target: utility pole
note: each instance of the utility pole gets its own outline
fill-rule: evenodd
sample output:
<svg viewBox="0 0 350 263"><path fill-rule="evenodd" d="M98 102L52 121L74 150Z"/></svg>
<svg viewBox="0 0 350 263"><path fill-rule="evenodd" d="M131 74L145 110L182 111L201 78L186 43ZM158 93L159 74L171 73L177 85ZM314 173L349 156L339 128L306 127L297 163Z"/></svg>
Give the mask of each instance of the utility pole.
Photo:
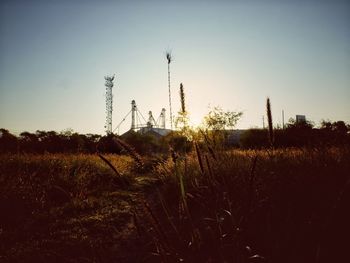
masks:
<svg viewBox="0 0 350 263"><path fill-rule="evenodd" d="M284 110L282 110L282 126L283 130L285 126L284 123Z"/></svg>

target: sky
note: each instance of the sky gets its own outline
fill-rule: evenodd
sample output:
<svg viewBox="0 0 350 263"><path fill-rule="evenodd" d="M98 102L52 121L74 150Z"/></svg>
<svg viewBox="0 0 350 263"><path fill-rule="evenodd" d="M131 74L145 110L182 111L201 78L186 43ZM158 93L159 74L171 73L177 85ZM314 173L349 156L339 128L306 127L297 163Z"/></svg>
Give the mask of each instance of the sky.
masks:
<svg viewBox="0 0 350 263"><path fill-rule="evenodd" d="M219 106L225 110L242 111L243 115L236 128L262 127L266 98L270 96L274 125L282 123L281 113L284 109L285 121L299 113L317 124L323 119L332 121L343 120L350 123L350 1L242 1L111 1L64 1L8 1L0 2L0 127L17 134L23 131L50 130L61 131L69 128L81 133L105 134L105 97L104 76L115 74L113 122L113 130L131 109L131 100L135 100L144 117L151 109L156 120L164 106L169 114L166 50L172 51L171 74L172 107L175 114L180 110L179 85L183 82L191 125L199 125L211 107ZM120 125L119 134L130 129L131 122L129 118Z"/></svg>

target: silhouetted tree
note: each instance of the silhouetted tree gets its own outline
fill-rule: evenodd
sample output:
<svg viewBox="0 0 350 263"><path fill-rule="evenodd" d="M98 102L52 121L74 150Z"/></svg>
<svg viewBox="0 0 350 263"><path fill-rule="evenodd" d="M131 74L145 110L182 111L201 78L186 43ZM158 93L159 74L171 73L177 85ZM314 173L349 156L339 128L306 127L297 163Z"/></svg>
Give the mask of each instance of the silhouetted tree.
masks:
<svg viewBox="0 0 350 263"><path fill-rule="evenodd" d="M208 114L204 118L204 125L208 131L208 135L213 139L215 145L220 146L218 145L225 146L228 139L227 129L232 129L237 123L243 114L242 112L225 111L220 107L217 106L210 110Z"/></svg>
<svg viewBox="0 0 350 263"><path fill-rule="evenodd" d="M159 139L161 138L155 136L150 133L142 134L132 131L131 131L121 137L125 142L131 146L140 154L149 154L160 151L161 149L160 143Z"/></svg>
<svg viewBox="0 0 350 263"><path fill-rule="evenodd" d="M105 136L102 136L99 140L96 145L96 148L98 152L113 153L115 153L120 154L122 149L113 141L114 134L109 134Z"/></svg>
<svg viewBox="0 0 350 263"><path fill-rule="evenodd" d="M86 141L85 145L86 149L89 153L93 153L96 152L97 149L96 149L98 141L99 141L102 136L101 135L91 134L87 134L86 137Z"/></svg>
<svg viewBox="0 0 350 263"><path fill-rule="evenodd" d="M1 130L0 128L0 153L14 153L17 151L18 147L18 142L17 137L12 134L7 130L2 128Z"/></svg>
<svg viewBox="0 0 350 263"><path fill-rule="evenodd" d="M343 121L338 121L334 122L326 121L322 120L319 131L319 136L324 144L330 145L349 144L350 144L350 136L348 133L349 129L345 122Z"/></svg>
<svg viewBox="0 0 350 263"><path fill-rule="evenodd" d="M237 123L243 114L242 112L226 111L225 111L221 108L217 106L210 110L208 114L204 118L204 123L207 129L212 130L219 130L232 129Z"/></svg>
<svg viewBox="0 0 350 263"><path fill-rule="evenodd" d="M282 146L292 146L296 147L309 146L315 145L316 141L317 143L317 138L314 136L316 133L313 128L313 123L309 121L305 121L297 122L295 119L291 118L287 124L285 129L283 133L282 134L283 138L279 138L279 145Z"/></svg>
<svg viewBox="0 0 350 263"><path fill-rule="evenodd" d="M21 133L19 139L21 152L22 151L30 153L35 153L39 152L39 143L37 135L34 133L26 132L26 131Z"/></svg>

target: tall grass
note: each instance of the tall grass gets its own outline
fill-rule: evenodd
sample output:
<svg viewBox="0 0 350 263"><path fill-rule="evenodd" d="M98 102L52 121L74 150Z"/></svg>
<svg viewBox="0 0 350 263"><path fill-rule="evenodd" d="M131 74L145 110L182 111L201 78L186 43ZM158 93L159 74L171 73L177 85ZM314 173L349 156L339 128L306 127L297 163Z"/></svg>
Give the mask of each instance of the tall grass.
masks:
<svg viewBox="0 0 350 263"><path fill-rule="evenodd" d="M132 231L124 228L131 219L132 215L130 210L135 198L135 190L131 190L137 183L134 173L134 160L126 156L105 155L104 157L115 170L114 171L96 155L51 154L39 155L0 155L0 262L7 262L101 262L101 256L105 261L117 260L121 255L120 249L116 249L110 244L124 242L122 231ZM121 171L117 175L115 171Z"/></svg>
<svg viewBox="0 0 350 263"><path fill-rule="evenodd" d="M56 200L51 200L51 187L58 189L62 193L69 193L64 195L74 198L78 198L103 189L120 188L122 183L119 178L132 181L132 177L131 170L133 166L133 160L125 156L116 157L112 155L107 155L109 162L115 169L113 172L109 167L95 155L87 155L48 154L44 155L11 155L1 156L0 161L0 169L1 191L2 195L21 195L26 200L35 202L41 200L43 205L48 202ZM117 170L124 171L121 175Z"/></svg>
<svg viewBox="0 0 350 263"><path fill-rule="evenodd" d="M181 107L181 112L184 114L186 112L185 101L185 95L183 85L184 84L180 83L180 93L179 91L180 95Z"/></svg>
<svg viewBox="0 0 350 263"><path fill-rule="evenodd" d="M169 161L158 168L156 172L163 183L161 194L162 206L156 215L167 238L166 244L156 232L153 236L157 250L162 252L155 255L154 262L296 262L316 262L320 243L329 233L323 232L327 219L344 188L345 182L349 180L350 158L349 149L297 150L290 149L274 150L274 158L270 158L270 153L266 151L215 151L215 157L208 151L196 144L196 151L188 156L186 174L184 161L177 159L176 163ZM323 261L332 251L330 247L322 246ZM344 251L334 250L339 253L333 257L338 259L345 255ZM334 242L344 247L342 240L334 240ZM344 222L337 217L334 222ZM184 206L184 195L186 199L186 210ZM346 228L344 224L337 228Z"/></svg>
<svg viewBox="0 0 350 263"><path fill-rule="evenodd" d="M274 136L273 127L272 114L271 107L270 98L267 98L266 105L266 109L268 124L268 126L269 142L272 149L274 145Z"/></svg>

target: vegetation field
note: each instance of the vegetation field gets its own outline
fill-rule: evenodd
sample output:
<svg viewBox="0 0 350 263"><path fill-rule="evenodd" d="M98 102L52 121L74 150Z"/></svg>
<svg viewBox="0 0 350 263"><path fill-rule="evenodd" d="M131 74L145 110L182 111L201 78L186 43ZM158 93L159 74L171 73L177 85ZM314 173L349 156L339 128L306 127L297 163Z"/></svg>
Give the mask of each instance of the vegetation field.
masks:
<svg viewBox="0 0 350 263"><path fill-rule="evenodd" d="M0 262L346 262L350 219L348 211L350 198L350 152L348 148L308 148L273 150L230 150L216 149L207 144L193 146L194 150L186 154L173 152L169 157L161 159L142 159L142 166L132 158L124 155L90 155L44 154L38 155L10 154L0 155Z"/></svg>
<svg viewBox="0 0 350 263"><path fill-rule="evenodd" d="M105 156L115 168L123 172L119 177L96 155L79 155L46 154L42 155L2 155L0 161L0 178L1 190L0 207L2 216L0 220L1 230L0 234L1 254L0 261L17 262L104 262L112 260L118 261L127 258L119 251L127 251L123 246L127 246L132 239L133 227L130 220L132 209L136 209L138 203L143 193L138 189L151 180L134 177L134 164L131 158L124 156ZM129 254L128 258L133 259Z"/></svg>

